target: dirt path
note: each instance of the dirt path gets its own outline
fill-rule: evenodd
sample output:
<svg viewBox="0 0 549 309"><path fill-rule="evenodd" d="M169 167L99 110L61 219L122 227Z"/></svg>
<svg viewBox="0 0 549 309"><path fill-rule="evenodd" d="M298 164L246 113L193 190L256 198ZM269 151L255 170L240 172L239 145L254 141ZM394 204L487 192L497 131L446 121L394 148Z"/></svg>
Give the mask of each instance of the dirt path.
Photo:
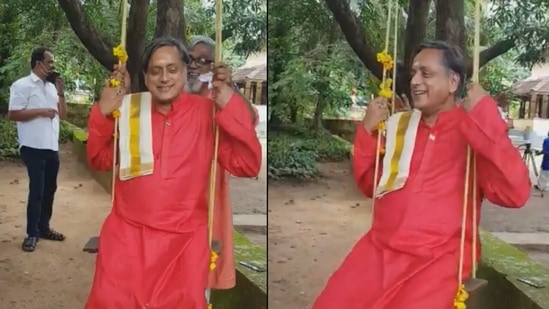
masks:
<svg viewBox="0 0 549 309"><path fill-rule="evenodd" d="M359 237L369 229L370 221L370 202L356 189L349 162L322 164L320 167L324 177L316 183L300 184L289 182L269 182L269 189L269 309L308 309L325 284L328 277L340 264ZM547 231L549 197L542 198L532 197L525 209L507 209L490 205L484 205L482 213L482 227L490 231L526 232ZM545 252L530 252L532 257L540 262L549 261L549 255Z"/></svg>
<svg viewBox="0 0 549 309"><path fill-rule="evenodd" d="M277 183L269 182L269 219L268 228L269 242L268 246L269 258L269 309L305 309L310 307L316 296L323 287L330 273L338 266L357 240L370 226L370 208L369 203L356 188L350 170L349 162L321 165L321 171L326 176L317 183L303 185L292 183Z"/></svg>
<svg viewBox="0 0 549 309"><path fill-rule="evenodd" d="M82 247L90 236L97 235L101 225L110 208L110 197L102 188L91 179L87 170L81 166L69 152L67 147L63 147L61 153L61 168L52 224L54 228L67 235L67 239L63 243L40 241L36 251L32 254L21 252L20 245L25 233L25 213L28 182L24 166L16 162L0 162L0 309L78 309L83 308L90 286L94 270L95 256L82 252ZM260 192L260 188L265 186L264 178L259 180L243 179L231 179L232 197L235 213L265 213L264 190ZM263 203L257 198L258 194L263 195ZM249 187L258 189L250 192Z"/></svg>

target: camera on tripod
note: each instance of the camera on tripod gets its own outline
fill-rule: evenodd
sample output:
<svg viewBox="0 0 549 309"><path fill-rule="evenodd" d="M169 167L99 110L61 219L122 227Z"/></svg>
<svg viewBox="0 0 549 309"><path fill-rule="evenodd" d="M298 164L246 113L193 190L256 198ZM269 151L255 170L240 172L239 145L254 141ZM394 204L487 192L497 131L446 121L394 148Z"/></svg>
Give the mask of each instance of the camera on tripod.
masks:
<svg viewBox="0 0 549 309"><path fill-rule="evenodd" d="M519 149L524 149L523 152L523 161L526 161L526 156L531 155L535 156L542 155L543 153L542 151L534 149L531 148L531 143L526 143L519 146Z"/></svg>

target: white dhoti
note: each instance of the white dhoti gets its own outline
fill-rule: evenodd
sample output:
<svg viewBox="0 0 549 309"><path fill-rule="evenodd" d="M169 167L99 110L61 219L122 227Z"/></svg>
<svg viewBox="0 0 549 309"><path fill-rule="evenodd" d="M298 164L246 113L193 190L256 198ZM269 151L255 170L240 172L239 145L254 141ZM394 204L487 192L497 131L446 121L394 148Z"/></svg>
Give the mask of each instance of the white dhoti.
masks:
<svg viewBox="0 0 549 309"><path fill-rule="evenodd" d="M547 190L549 187L549 170L541 170L540 173L538 180L538 185L541 191L542 190Z"/></svg>

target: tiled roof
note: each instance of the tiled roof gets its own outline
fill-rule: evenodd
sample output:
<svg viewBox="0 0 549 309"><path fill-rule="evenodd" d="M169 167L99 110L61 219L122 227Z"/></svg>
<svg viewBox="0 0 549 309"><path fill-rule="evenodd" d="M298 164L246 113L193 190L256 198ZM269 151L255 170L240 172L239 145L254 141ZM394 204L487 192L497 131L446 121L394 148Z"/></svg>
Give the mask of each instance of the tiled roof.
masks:
<svg viewBox="0 0 549 309"><path fill-rule="evenodd" d="M255 80L266 81L267 77L266 70L266 64L261 64L253 66L246 67L242 67L235 70L232 77L233 81L237 82L241 82L247 80Z"/></svg>
<svg viewBox="0 0 549 309"><path fill-rule="evenodd" d="M539 78L539 79L519 81L514 84L511 89L512 93L516 95L522 95L545 94L549 94L549 76L547 77Z"/></svg>

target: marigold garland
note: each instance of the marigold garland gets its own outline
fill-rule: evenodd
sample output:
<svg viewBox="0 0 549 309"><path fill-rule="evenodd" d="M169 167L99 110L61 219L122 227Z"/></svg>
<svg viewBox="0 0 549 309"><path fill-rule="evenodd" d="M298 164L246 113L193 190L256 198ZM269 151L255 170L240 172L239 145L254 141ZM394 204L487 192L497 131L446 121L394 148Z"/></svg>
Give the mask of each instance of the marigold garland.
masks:
<svg viewBox="0 0 549 309"><path fill-rule="evenodd" d="M127 62L128 58L128 55L125 49L122 45L119 45L113 48L113 55L116 56L119 61L119 62L123 63Z"/></svg>
<svg viewBox="0 0 549 309"><path fill-rule="evenodd" d="M391 55L386 50L382 50L384 51L377 53L377 61L383 65L384 74L383 79L380 85L380 89L378 95L382 97L387 99L391 99L393 95L393 92L391 88L392 84L392 79L386 77L387 71L393 69L394 62ZM385 122L381 122L378 126L378 131L385 131L386 127ZM379 154L385 154L385 147L381 146L379 150Z"/></svg>
<svg viewBox="0 0 549 309"><path fill-rule="evenodd" d="M121 44L113 48L113 55L117 58L119 63L123 63L127 62L128 58L128 55L124 47ZM121 85L121 81L113 77L112 76L109 80L109 86L115 88L120 87ZM120 116L120 111L118 110L114 110L111 115L115 118L119 118Z"/></svg>
<svg viewBox="0 0 549 309"><path fill-rule="evenodd" d="M218 254L216 252L212 251L211 254L210 265L210 269L211 271L215 270L216 266L216 262L218 258Z"/></svg>
<svg viewBox="0 0 549 309"><path fill-rule="evenodd" d="M466 303L465 303L469 296L468 292L465 289L465 288L464 284L460 284L460 285L456 294L456 296L454 300L454 308L457 309L466 309Z"/></svg>
<svg viewBox="0 0 549 309"><path fill-rule="evenodd" d="M384 50L384 51L377 53L377 61L381 63L383 65L383 69L386 71L388 71L392 69L394 64L394 62L391 55L386 51L388 50Z"/></svg>

